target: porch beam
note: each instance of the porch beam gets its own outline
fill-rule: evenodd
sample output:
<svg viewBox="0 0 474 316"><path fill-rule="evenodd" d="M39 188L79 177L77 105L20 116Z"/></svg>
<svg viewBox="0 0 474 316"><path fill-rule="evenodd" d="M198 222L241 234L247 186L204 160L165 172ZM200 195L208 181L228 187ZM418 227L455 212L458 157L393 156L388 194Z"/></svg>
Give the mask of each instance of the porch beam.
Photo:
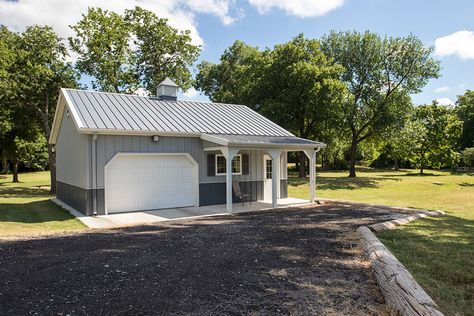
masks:
<svg viewBox="0 0 474 316"><path fill-rule="evenodd" d="M226 160L226 210L228 213L232 213L232 178L232 160L238 152L240 150L237 148L228 147L224 147L220 149L222 153Z"/></svg>
<svg viewBox="0 0 474 316"><path fill-rule="evenodd" d="M270 149L272 150L268 150L268 153L272 159L272 207L277 207L278 191L278 189L279 185L278 186L279 179L280 161L281 153L284 151L281 149Z"/></svg>
<svg viewBox="0 0 474 316"><path fill-rule="evenodd" d="M316 151L313 149L309 150L304 150L304 152L309 159L309 167L310 175L309 173L310 181L310 202L314 202L316 197Z"/></svg>

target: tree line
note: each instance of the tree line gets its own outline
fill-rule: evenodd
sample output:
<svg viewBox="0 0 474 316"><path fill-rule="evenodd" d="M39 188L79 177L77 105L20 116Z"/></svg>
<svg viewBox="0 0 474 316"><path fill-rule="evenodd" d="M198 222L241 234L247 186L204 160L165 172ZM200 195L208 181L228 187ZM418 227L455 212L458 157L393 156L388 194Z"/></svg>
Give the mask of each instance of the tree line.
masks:
<svg viewBox="0 0 474 316"><path fill-rule="evenodd" d="M55 165L54 148L47 143L60 87L83 89L80 83L81 74L92 78L92 88L99 91L129 93L141 91L154 95L157 84L167 77L173 78L184 92L192 86L206 95L213 101L245 104L284 127L299 137L321 140L329 145L319 156L324 168L347 168L351 177L356 177L356 164L361 161L369 161L376 166L400 166L438 168L474 164L474 91L468 91L459 97L455 108L434 104L414 106L410 95L421 91L430 79L440 77L440 63L432 56L433 48L425 45L414 35L403 37L384 37L372 32L331 32L320 39L310 39L301 34L287 42L263 50L237 40L225 50L217 63L203 61L195 66L196 76L192 75L193 66L199 56L201 47L192 44L189 31L178 31L152 12L137 7L120 14L91 7L72 28L74 35L66 40L59 37L51 27L34 25L19 33L0 26L0 144L3 166L11 162L14 181L18 181L18 166L34 169L51 169L51 193L55 192ZM305 176L307 164L304 154L299 154L298 161L300 176Z"/></svg>

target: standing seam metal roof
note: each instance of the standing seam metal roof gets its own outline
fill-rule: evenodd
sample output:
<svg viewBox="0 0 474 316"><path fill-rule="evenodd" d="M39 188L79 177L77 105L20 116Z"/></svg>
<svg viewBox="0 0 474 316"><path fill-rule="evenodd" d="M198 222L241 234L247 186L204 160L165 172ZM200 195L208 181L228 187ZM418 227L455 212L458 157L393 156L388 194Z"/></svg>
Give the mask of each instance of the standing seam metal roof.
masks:
<svg viewBox="0 0 474 316"><path fill-rule="evenodd" d="M119 94L69 89L62 89L76 110L83 125L81 129L124 131L205 133L212 134L271 136L287 136L294 137L294 135L246 106L231 104L190 101L163 101L155 98L133 95Z"/></svg>

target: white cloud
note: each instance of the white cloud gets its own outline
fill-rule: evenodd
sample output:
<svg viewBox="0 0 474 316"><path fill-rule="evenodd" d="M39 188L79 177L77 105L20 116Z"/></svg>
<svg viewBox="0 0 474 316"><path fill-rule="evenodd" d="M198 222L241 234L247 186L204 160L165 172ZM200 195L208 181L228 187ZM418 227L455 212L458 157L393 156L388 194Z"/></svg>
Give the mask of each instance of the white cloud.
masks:
<svg viewBox="0 0 474 316"><path fill-rule="evenodd" d="M269 11L274 8L280 9L291 15L293 15L304 18L305 17L309 17L322 16L335 9L341 6L344 2L344 0L248 0L251 5L257 8L260 13L265 13Z"/></svg>
<svg viewBox="0 0 474 316"><path fill-rule="evenodd" d="M137 6L153 11L160 17L168 19L170 25L180 30L190 30L193 44L202 45L203 41L197 29L197 23L195 19L195 13L203 13L217 16L226 26L235 20L229 14L229 10L231 0L116 0L112 1L96 0L78 0L74 1L54 0L20 0L16 1L0 0L0 23L16 31L20 32L24 30L26 26L34 24L47 25L51 25L60 36L65 38L74 35L69 26L77 23L81 19L81 14L86 13L88 7L100 7L107 10L121 13L126 9L130 9Z"/></svg>
<svg viewBox="0 0 474 316"><path fill-rule="evenodd" d="M448 106L453 106L454 104L454 102L450 99L446 97L442 98L435 99L437 100L435 101L439 103L437 104Z"/></svg>
<svg viewBox="0 0 474 316"><path fill-rule="evenodd" d="M230 10L230 0L187 0L186 3L193 11L201 13L207 13L212 14L220 18L221 22L225 25L233 24L237 18L230 16L229 12Z"/></svg>
<svg viewBox="0 0 474 316"><path fill-rule="evenodd" d="M458 55L462 59L474 59L474 32L472 31L463 30L454 33L443 37L437 38L435 41L435 54L440 57L452 55Z"/></svg>
<svg viewBox="0 0 474 316"><path fill-rule="evenodd" d="M182 92L183 97L186 99L194 99L200 95L200 92L196 90L196 89L192 87L193 88L188 89L188 91L184 92Z"/></svg>
<svg viewBox="0 0 474 316"><path fill-rule="evenodd" d="M445 86L437 88L433 91L436 93L444 93L450 91L450 88L448 86Z"/></svg>

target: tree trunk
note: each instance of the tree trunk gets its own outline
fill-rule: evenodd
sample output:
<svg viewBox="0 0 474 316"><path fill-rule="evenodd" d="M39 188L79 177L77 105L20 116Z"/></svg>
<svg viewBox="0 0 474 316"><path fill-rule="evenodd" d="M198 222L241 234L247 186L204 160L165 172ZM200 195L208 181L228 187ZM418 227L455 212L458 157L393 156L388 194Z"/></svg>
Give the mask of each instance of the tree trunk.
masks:
<svg viewBox="0 0 474 316"><path fill-rule="evenodd" d="M50 115L49 106L49 95L46 95L46 100L44 110L38 107L36 109L41 120L44 133L44 135L48 143L48 165L50 172L50 180L51 184L50 189L50 195L56 195L56 177L55 154L53 150L54 146L55 145L49 144L49 140L51 133L51 127L49 123L49 113Z"/></svg>
<svg viewBox="0 0 474 316"><path fill-rule="evenodd" d="M398 171L399 169L398 160L395 156L394 161L394 167L395 171Z"/></svg>
<svg viewBox="0 0 474 316"><path fill-rule="evenodd" d="M422 154L420 161L420 175L423 175L424 167L424 163L425 159L424 158L424 154Z"/></svg>
<svg viewBox="0 0 474 316"><path fill-rule="evenodd" d="M50 144L48 144L48 160L50 172L50 179L51 183L49 195L55 195L56 193L56 175L55 152L53 151L54 145Z"/></svg>
<svg viewBox="0 0 474 316"><path fill-rule="evenodd" d="M8 173L9 168L8 163L8 158L4 155L2 158L2 168L1 173L4 174Z"/></svg>
<svg viewBox="0 0 474 316"><path fill-rule="evenodd" d="M356 161L357 155L356 157L357 151L357 143L355 138L353 137L351 144L350 152L350 156L349 177L351 178L355 178L356 176L356 171L355 169Z"/></svg>
<svg viewBox="0 0 474 316"><path fill-rule="evenodd" d="M17 183L19 182L18 171L18 167L19 163L17 158L14 158L13 161L13 178L12 183Z"/></svg>
<svg viewBox="0 0 474 316"><path fill-rule="evenodd" d="M306 158L305 154L302 150L300 153L299 151L299 177L301 178L305 178L306 176L306 166L305 162Z"/></svg>

